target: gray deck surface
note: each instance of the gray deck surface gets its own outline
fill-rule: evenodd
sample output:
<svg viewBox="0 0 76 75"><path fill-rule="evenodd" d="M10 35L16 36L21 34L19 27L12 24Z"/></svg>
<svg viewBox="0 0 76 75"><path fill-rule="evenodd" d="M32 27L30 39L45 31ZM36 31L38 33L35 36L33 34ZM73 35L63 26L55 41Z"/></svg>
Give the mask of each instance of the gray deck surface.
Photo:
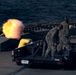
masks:
<svg viewBox="0 0 76 75"><path fill-rule="evenodd" d="M19 68L21 67L19 66L17 66L13 61L12 63L11 51L7 52L0 52L0 75L10 75L8 74L18 69Z"/></svg>
<svg viewBox="0 0 76 75"><path fill-rule="evenodd" d="M8 40L6 37L2 36L0 38L0 43L1 43Z"/></svg>
<svg viewBox="0 0 76 75"><path fill-rule="evenodd" d="M15 62L12 62L11 51L7 51L7 52L0 52L0 75L76 75L76 69L75 70L63 70L62 68L61 70L52 70L52 69L32 69L32 68L26 68L24 69L24 68L22 68L23 66L17 66ZM16 73L13 74L10 73L17 71L19 69L22 68L22 70ZM0 40L1 42L2 40ZM5 40L5 39L2 39ZM0 38L1 39L1 38Z"/></svg>
<svg viewBox="0 0 76 75"><path fill-rule="evenodd" d="M11 52L10 51L8 52L0 52L0 75L76 75L76 68L75 70L71 70L57 69L59 70L51 69L45 69L37 68L39 69L35 68L37 69L33 68L22 68L24 66L17 66L16 63L11 61L12 57L11 59ZM17 71L16 73L12 74L10 74L14 72ZM21 68L21 70L19 72L18 70Z"/></svg>

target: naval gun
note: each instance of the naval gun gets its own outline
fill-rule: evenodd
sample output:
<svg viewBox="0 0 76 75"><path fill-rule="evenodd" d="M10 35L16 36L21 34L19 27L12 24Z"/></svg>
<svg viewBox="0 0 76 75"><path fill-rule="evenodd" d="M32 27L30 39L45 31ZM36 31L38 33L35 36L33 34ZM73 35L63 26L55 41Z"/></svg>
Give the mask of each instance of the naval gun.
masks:
<svg viewBox="0 0 76 75"><path fill-rule="evenodd" d="M52 27L57 26L58 26L60 22L54 23L47 22L45 23L36 23L28 25L25 25L24 36L23 34L22 38L26 37L24 38L31 38L33 41L33 43L28 44L23 47L19 48L15 48L14 50L14 54L13 59L16 63L18 65L24 65L35 64L33 65L38 64L47 64L51 65L49 64L53 65L51 64L57 65L55 64L59 65L63 65L61 66L65 65L70 66L68 65L75 66L76 66L76 23L74 22L70 22L69 24L70 28L69 31L70 37L69 35L70 40L71 48L72 46L72 51L70 51L70 55L68 60L66 60L63 58L63 54L60 54L60 55L56 53L55 54L55 59L53 60L49 59L51 58L45 59L43 56L47 46L44 40L44 38L47 33Z"/></svg>

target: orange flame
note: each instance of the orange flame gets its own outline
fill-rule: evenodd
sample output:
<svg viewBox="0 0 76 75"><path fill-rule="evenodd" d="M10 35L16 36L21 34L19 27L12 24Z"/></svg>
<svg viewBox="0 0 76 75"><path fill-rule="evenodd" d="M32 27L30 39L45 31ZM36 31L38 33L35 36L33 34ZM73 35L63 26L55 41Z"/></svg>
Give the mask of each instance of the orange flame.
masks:
<svg viewBox="0 0 76 75"><path fill-rule="evenodd" d="M22 21L15 19L8 19L10 20L6 20L8 21L4 23L2 29L3 27L3 32L6 38L19 39L20 38L22 33L24 29L24 25L23 25Z"/></svg>

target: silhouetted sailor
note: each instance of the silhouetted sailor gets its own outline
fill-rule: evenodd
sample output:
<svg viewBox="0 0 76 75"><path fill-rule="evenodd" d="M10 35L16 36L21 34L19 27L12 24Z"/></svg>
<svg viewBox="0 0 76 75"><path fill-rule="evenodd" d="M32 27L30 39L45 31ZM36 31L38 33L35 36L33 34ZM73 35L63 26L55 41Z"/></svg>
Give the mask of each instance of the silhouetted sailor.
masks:
<svg viewBox="0 0 76 75"><path fill-rule="evenodd" d="M63 27L62 28L59 32L59 45L57 47L57 51L61 51L64 46L65 49L65 54L63 55L68 56L69 56L69 52L71 49L70 45L69 32L69 26L68 19L66 17L65 20L59 24Z"/></svg>
<svg viewBox="0 0 76 75"><path fill-rule="evenodd" d="M48 57L49 52L51 51L51 59L55 58L54 57L54 53L56 49L56 44L58 40L58 31L61 29L59 27L55 27L51 29L47 34L45 38L46 42L47 42L47 46L48 46L45 53L45 58Z"/></svg>

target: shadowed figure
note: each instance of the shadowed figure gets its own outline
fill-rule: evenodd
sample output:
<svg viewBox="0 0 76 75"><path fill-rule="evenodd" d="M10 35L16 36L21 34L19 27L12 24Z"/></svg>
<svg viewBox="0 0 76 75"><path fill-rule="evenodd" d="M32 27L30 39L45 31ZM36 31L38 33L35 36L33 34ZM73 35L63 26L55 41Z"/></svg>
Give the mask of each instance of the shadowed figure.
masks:
<svg viewBox="0 0 76 75"><path fill-rule="evenodd" d="M69 56L69 52L71 49L70 45L69 32L69 21L67 17L65 17L65 20L59 24L63 27L62 28L59 32L59 43L57 47L57 51L60 52L63 48L64 46L65 50L64 54L65 58Z"/></svg>
<svg viewBox="0 0 76 75"><path fill-rule="evenodd" d="M50 53L51 55L51 59L54 59L54 53L56 49L56 45L58 40L58 33L61 28L61 26L57 27L57 26L53 28L47 33L47 34L45 38L45 39L47 43L47 48L45 53L44 58L47 58L50 51L52 52Z"/></svg>

